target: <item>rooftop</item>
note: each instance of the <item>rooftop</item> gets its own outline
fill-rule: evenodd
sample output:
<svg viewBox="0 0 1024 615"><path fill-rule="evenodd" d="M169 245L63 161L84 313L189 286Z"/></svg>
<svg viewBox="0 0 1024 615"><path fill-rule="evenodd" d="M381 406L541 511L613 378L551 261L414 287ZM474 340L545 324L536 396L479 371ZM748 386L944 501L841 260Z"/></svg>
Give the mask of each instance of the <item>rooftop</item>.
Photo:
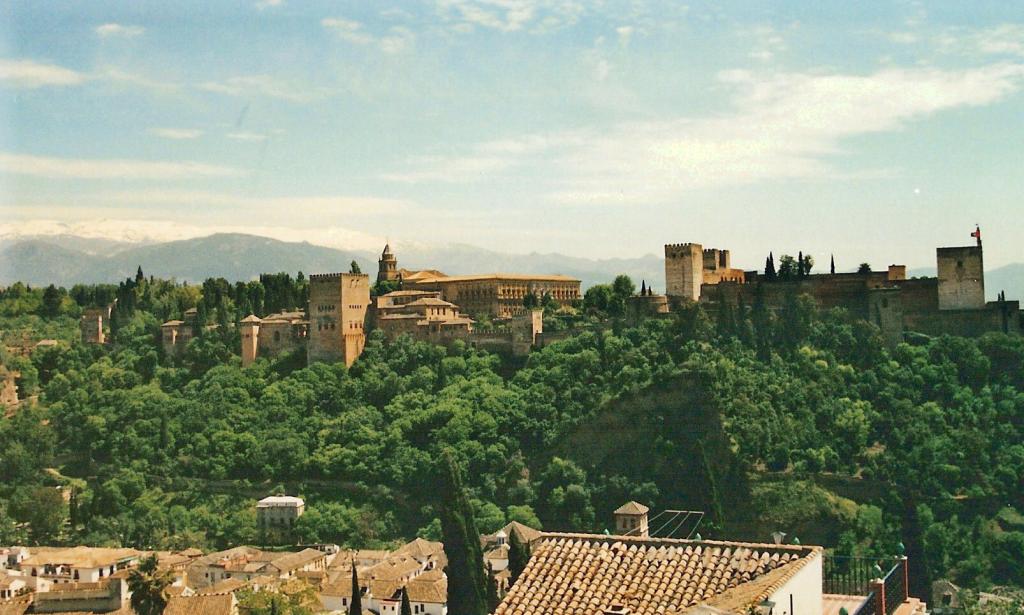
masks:
<svg viewBox="0 0 1024 615"><path fill-rule="evenodd" d="M88 546L77 546L72 548L41 551L37 551L22 563L22 567L31 567L51 565L64 565L76 568L94 568L113 565L125 560L138 558L142 553L134 549L87 547Z"/></svg>
<svg viewBox="0 0 1024 615"><path fill-rule="evenodd" d="M304 500L301 498L293 496L268 496L258 501L257 508L272 507L296 507L304 505Z"/></svg>
<svg viewBox="0 0 1024 615"><path fill-rule="evenodd" d="M230 615L234 612L235 600L231 593L187 596L171 596L168 600L163 615Z"/></svg>
<svg viewBox="0 0 1024 615"><path fill-rule="evenodd" d="M635 501L628 501L613 512L617 515L639 515L646 514L650 511L648 507Z"/></svg>
<svg viewBox="0 0 1024 615"><path fill-rule="evenodd" d="M757 603L814 557L820 556L820 548L731 542L676 540L576 534L544 534L532 545L532 555L528 565L496 611L495 615L517 615L529 613L599 614L616 607L625 607L631 615L680 613L700 603L727 610L746 611L746 607Z"/></svg>

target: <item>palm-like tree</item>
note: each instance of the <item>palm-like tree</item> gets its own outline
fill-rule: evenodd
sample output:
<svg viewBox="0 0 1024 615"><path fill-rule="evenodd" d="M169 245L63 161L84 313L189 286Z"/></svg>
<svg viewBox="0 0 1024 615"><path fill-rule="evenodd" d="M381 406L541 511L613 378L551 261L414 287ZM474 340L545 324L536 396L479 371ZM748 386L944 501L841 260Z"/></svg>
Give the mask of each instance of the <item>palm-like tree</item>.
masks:
<svg viewBox="0 0 1024 615"><path fill-rule="evenodd" d="M167 603L166 589L174 580L173 575L170 570L159 568L156 554L142 560L138 566L130 571L128 577L128 587L131 592L130 602L134 611L139 615L161 615Z"/></svg>

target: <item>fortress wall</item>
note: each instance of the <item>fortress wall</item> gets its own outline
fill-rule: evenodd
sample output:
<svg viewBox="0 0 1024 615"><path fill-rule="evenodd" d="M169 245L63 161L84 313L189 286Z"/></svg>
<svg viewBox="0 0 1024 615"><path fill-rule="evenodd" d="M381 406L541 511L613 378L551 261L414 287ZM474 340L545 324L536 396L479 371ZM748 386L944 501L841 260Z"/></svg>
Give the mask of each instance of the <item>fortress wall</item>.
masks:
<svg viewBox="0 0 1024 615"><path fill-rule="evenodd" d="M1003 309L998 302L989 302L981 309L959 310L947 310L931 312L905 313L906 329L932 335L946 334L973 337L989 332L1004 332L1004 320ZM1006 301L1005 306L1006 315L1005 332L1014 335L1022 335L1020 305L1018 301Z"/></svg>

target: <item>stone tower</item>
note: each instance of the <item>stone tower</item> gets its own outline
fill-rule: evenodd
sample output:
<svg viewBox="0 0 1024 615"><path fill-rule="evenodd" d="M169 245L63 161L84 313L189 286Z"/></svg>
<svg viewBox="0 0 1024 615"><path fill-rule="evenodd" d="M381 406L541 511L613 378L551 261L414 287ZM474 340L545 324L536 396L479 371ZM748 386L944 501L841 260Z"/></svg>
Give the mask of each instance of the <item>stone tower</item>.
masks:
<svg viewBox="0 0 1024 615"><path fill-rule="evenodd" d="M704 253L701 244L687 243L685 244L665 244L665 258L666 294L671 297L682 298L693 301L699 301L703 281Z"/></svg>
<svg viewBox="0 0 1024 615"><path fill-rule="evenodd" d="M261 319L254 315L250 315L241 320L240 324L241 344L241 356L243 368L252 364L258 356L258 339Z"/></svg>
<svg viewBox="0 0 1024 615"><path fill-rule="evenodd" d="M377 282L388 281L397 281L399 277L399 273L397 269L397 259L390 249L390 245L386 244L378 262L379 266L377 278Z"/></svg>
<svg viewBox="0 0 1024 615"><path fill-rule="evenodd" d="M80 325L81 335L83 343L102 344L106 342L104 331L104 316L106 310L99 308L89 308L83 311L80 321Z"/></svg>
<svg viewBox="0 0 1024 615"><path fill-rule="evenodd" d="M982 247L979 239L978 245L963 247L947 247L937 248L938 294L939 310L982 309L985 305L984 276Z"/></svg>
<svg viewBox="0 0 1024 615"><path fill-rule="evenodd" d="M370 299L369 290L369 276L365 274L334 273L311 275L309 279L309 340L307 346L307 363L344 361L349 367L361 353L365 344L365 318Z"/></svg>

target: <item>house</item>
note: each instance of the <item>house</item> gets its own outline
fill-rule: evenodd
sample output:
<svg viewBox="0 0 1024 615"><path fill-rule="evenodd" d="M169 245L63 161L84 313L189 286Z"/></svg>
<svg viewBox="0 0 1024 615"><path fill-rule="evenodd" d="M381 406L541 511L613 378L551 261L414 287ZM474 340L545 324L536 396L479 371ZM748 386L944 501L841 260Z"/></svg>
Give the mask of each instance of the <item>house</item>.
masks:
<svg viewBox="0 0 1024 615"><path fill-rule="evenodd" d="M545 534L533 542L529 563L497 609L496 615L527 613L576 613L650 615L657 613L681 613L702 604L727 612L746 613L758 605L769 602L780 605L774 615L790 615L794 613L822 613L822 548L794 546L580 534Z"/></svg>
<svg viewBox="0 0 1024 615"><path fill-rule="evenodd" d="M134 549L77 546L72 548L39 550L32 554L21 562L20 567L26 574L51 581L54 585L70 583L97 583L123 569L136 565L143 553Z"/></svg>
<svg viewBox="0 0 1024 615"><path fill-rule="evenodd" d="M24 593L28 590L28 585L23 576L12 571L0 570L0 600L8 600Z"/></svg>
<svg viewBox="0 0 1024 615"><path fill-rule="evenodd" d="M305 549L299 552L265 552L252 547L242 546L196 558L188 567L188 582L192 588L204 588L227 579L250 581L258 577L267 576L279 579L293 578L298 571L323 570L327 568L329 554L316 549Z"/></svg>
<svg viewBox="0 0 1024 615"><path fill-rule="evenodd" d="M258 501L256 508L258 526L263 530L281 530L290 529L305 510L305 504L303 499L298 497L282 495L266 497Z"/></svg>
<svg viewBox="0 0 1024 615"><path fill-rule="evenodd" d="M730 614L784 615L862 612L919 615L926 612L926 605L907 594L907 557L886 559L884 569L877 566L882 560L863 562L871 567L852 584L846 579L825 579L824 549L814 546L665 538L651 537L647 531L647 507L631 501L614 512L619 535L539 533L529 541L531 556L526 566L497 609L494 615L523 615L537 613L572 613L582 615L633 615Z"/></svg>
<svg viewBox="0 0 1024 615"><path fill-rule="evenodd" d="M328 611L347 611L352 599L352 564L356 566L363 608L382 615L399 615L403 589L408 589L413 615L445 615L447 611L447 578L443 570L447 562L442 543L417 538L392 552L380 551L360 551L340 555L335 561L319 592L321 604Z"/></svg>
<svg viewBox="0 0 1024 615"><path fill-rule="evenodd" d="M219 594L185 596L183 595L169 597L163 615L238 615L238 606L237 601L233 593L223 593Z"/></svg>

